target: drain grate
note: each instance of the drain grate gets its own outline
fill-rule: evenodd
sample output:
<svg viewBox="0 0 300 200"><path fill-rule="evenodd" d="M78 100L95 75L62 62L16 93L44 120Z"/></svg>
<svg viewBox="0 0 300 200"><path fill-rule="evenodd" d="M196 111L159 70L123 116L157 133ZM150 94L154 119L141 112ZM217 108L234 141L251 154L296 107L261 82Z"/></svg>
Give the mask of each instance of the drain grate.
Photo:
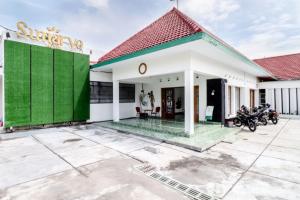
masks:
<svg viewBox="0 0 300 200"><path fill-rule="evenodd" d="M142 172L148 176L158 181L171 187L172 188L177 190L181 192L195 200L218 200L218 198L213 197L199 191L171 178L165 176L154 170L157 169L149 164L142 164L144 165L139 165L135 167L138 170Z"/></svg>

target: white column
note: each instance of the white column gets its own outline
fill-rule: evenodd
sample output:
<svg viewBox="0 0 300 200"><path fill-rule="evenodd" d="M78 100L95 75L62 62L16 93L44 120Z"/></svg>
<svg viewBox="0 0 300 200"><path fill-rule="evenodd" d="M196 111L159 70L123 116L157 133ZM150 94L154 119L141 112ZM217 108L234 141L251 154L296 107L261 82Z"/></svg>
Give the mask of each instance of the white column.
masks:
<svg viewBox="0 0 300 200"><path fill-rule="evenodd" d="M113 83L113 120L114 122L118 122L119 120L119 82L118 80L114 80Z"/></svg>
<svg viewBox="0 0 300 200"><path fill-rule="evenodd" d="M230 113L229 107L230 109L229 102L230 104L229 99L229 92L228 83L225 83L225 119L227 119Z"/></svg>
<svg viewBox="0 0 300 200"><path fill-rule="evenodd" d="M233 115L235 114L236 110L236 88L235 86L231 86L231 109L230 114Z"/></svg>
<svg viewBox="0 0 300 200"><path fill-rule="evenodd" d="M194 132L194 74L193 70L188 69L184 71L185 80L184 78L185 84L185 132L190 135L192 135Z"/></svg>
<svg viewBox="0 0 300 200"><path fill-rule="evenodd" d="M254 93L255 97L254 98L255 100L254 104L256 107L259 106L260 102L259 104L259 89L255 89L255 95Z"/></svg>
<svg viewBox="0 0 300 200"><path fill-rule="evenodd" d="M205 121L205 115L207 104L207 79L203 78L205 77L200 77L199 84L199 115L200 121Z"/></svg>
<svg viewBox="0 0 300 200"><path fill-rule="evenodd" d="M268 103L272 106L270 107L275 110L275 101L274 88L270 88L272 89L268 89L269 101L266 103Z"/></svg>
<svg viewBox="0 0 300 200"><path fill-rule="evenodd" d="M270 97L269 90L267 89L265 89L265 99L266 103L270 103L269 100L270 102ZM259 97L259 104L260 102L260 95ZM264 89L263 87L262 89Z"/></svg>
<svg viewBox="0 0 300 200"><path fill-rule="evenodd" d="M283 110L283 106L282 97L281 99L282 92L281 88L276 88L276 105L277 113L278 111L281 115L283 112L282 112Z"/></svg>
<svg viewBox="0 0 300 200"><path fill-rule="evenodd" d="M249 88L245 87L242 87L240 91L241 92L240 96L241 94L241 106L243 105L249 107L250 105L250 92Z"/></svg>

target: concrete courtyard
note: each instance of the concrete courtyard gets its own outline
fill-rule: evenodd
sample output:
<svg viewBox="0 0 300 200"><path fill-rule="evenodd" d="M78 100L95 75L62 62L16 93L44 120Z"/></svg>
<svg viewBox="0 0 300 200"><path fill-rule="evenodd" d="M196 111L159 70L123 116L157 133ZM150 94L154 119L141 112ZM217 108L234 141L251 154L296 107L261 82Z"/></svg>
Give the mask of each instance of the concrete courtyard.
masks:
<svg viewBox="0 0 300 200"><path fill-rule="evenodd" d="M0 146L0 199L8 200L12 199L17 200L53 199L64 200L111 200L115 199L134 200L191 199L185 193L150 177L137 168L142 165L148 165L153 171L212 197L229 200L300 200L300 120L293 120L281 119L277 125L260 126L255 133L249 132L246 128L229 140L218 144L207 151L200 153L172 145L128 134L120 133L114 130L93 125L74 127L57 128L34 130L1 135Z"/></svg>

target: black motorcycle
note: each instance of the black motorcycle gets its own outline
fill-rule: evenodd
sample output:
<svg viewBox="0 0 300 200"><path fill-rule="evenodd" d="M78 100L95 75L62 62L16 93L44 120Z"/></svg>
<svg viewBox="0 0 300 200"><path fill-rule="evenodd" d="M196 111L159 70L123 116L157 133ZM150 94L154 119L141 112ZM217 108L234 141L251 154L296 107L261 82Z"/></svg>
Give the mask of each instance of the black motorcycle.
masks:
<svg viewBox="0 0 300 200"><path fill-rule="evenodd" d="M271 120L273 124L277 124L278 122L278 118L279 114L274 110L270 108L271 106L270 104L266 104L266 106L265 106L268 112L268 120Z"/></svg>
<svg viewBox="0 0 300 200"><path fill-rule="evenodd" d="M262 106L257 106L259 107L254 107L253 110L253 116L254 114L257 118L258 122L264 125L265 127L268 123L268 109L267 111L266 107Z"/></svg>
<svg viewBox="0 0 300 200"><path fill-rule="evenodd" d="M248 127L250 131L255 132L256 130L257 125L258 121L257 116L255 114L251 114L249 110L244 106L242 106L240 110L237 113L236 118L234 118L233 122L235 126L240 127L243 125Z"/></svg>

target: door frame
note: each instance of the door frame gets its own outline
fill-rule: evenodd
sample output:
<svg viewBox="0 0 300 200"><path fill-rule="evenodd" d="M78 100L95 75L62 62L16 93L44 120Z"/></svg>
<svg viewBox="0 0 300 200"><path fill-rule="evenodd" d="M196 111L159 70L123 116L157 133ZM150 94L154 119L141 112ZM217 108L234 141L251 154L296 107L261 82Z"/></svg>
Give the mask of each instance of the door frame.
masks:
<svg viewBox="0 0 300 200"><path fill-rule="evenodd" d="M175 102L176 104L175 95L175 88L183 88L184 91L184 86L180 87L171 87L161 88L161 108L162 115L161 115L163 119L174 119L176 114L175 111ZM164 98L165 96L166 89L173 89L173 109L174 117L170 118L167 117L165 112L164 112L166 108L166 103ZM199 110L200 102L199 95L200 97L199 90L200 89L199 85L194 85L194 118L194 122L199 122L200 116ZM183 105L183 106L185 110L185 105ZM185 95L185 90L184 93Z"/></svg>
<svg viewBox="0 0 300 200"><path fill-rule="evenodd" d="M199 123L199 103L200 105L199 98L200 94L199 93L199 85L195 85L194 88L194 122Z"/></svg>
<svg viewBox="0 0 300 200"><path fill-rule="evenodd" d="M250 98L249 107L251 108L255 107L255 90L254 89L250 89L250 95L249 93Z"/></svg>
<svg viewBox="0 0 300 200"><path fill-rule="evenodd" d="M175 88L177 87L168 87L166 88L161 88L161 103L162 111L161 109L162 114L162 118L165 119L175 119ZM169 90L167 89L173 90L173 103L172 101L173 105L173 114L169 115L167 115L166 111L165 113L166 109L166 90Z"/></svg>

